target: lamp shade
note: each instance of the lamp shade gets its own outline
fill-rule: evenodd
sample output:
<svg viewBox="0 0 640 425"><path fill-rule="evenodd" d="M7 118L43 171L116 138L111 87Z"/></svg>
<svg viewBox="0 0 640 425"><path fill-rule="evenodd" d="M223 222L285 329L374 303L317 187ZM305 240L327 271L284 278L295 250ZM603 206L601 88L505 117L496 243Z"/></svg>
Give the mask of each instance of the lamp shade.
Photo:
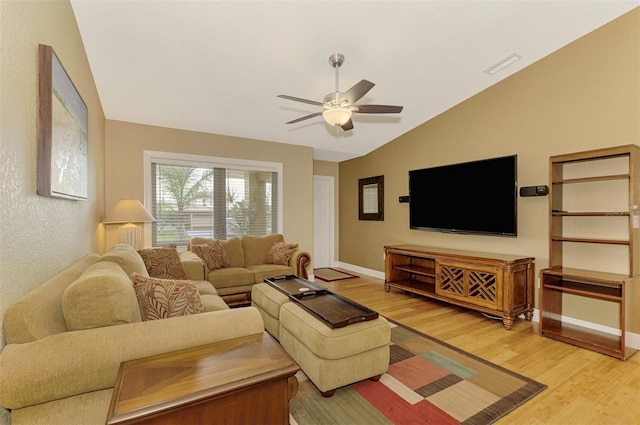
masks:
<svg viewBox="0 0 640 425"><path fill-rule="evenodd" d="M136 222L141 223L152 222L156 221L153 217L138 200L119 200L109 212L103 220L103 223L127 223Z"/></svg>
<svg viewBox="0 0 640 425"><path fill-rule="evenodd" d="M334 126L341 126L347 123L351 119L352 113L351 109L338 107L337 106L324 110L322 114L326 122Z"/></svg>

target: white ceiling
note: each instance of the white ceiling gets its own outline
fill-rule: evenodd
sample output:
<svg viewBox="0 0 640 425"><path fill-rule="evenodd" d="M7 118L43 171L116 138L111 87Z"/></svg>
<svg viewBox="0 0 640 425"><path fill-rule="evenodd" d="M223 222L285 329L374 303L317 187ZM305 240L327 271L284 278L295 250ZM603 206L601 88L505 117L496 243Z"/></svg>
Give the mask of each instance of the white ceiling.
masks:
<svg viewBox="0 0 640 425"><path fill-rule="evenodd" d="M639 0L538 0L350 1L138 0L71 0L106 118L145 124L314 147L314 159L340 161L364 155L556 50L638 6ZM354 129L347 133L327 125L321 116L289 126L285 122L322 110L316 106L277 98L278 93L319 101L335 89L334 72L327 60L332 53L343 53L347 59L340 69L340 91L344 91L364 78L377 85L357 103L404 105L401 115L353 114ZM515 52L523 58L494 76L483 71Z"/></svg>

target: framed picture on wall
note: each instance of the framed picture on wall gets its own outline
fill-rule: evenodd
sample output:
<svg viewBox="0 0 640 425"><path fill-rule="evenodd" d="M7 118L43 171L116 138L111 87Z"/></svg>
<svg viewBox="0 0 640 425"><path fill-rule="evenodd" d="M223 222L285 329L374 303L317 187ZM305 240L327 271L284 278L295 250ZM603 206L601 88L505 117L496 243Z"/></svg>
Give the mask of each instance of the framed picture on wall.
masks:
<svg viewBox="0 0 640 425"><path fill-rule="evenodd" d="M38 110L37 133L38 150L37 169L37 191L38 195L78 200L87 200L88 172L88 112L87 107L51 46L39 44L38 49Z"/></svg>
<svg viewBox="0 0 640 425"><path fill-rule="evenodd" d="M376 176L367 178L359 179L359 220L363 220L384 221L384 176Z"/></svg>

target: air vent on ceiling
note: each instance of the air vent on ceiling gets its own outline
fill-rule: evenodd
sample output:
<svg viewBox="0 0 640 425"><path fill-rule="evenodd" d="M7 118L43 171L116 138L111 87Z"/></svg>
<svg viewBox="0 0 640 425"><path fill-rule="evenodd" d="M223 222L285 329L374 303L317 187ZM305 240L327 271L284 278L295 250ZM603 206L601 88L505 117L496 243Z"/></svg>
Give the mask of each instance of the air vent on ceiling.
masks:
<svg viewBox="0 0 640 425"><path fill-rule="evenodd" d="M503 59L497 63L488 68L483 71L489 75L493 75L511 65L523 57L516 53L512 53L512 54Z"/></svg>

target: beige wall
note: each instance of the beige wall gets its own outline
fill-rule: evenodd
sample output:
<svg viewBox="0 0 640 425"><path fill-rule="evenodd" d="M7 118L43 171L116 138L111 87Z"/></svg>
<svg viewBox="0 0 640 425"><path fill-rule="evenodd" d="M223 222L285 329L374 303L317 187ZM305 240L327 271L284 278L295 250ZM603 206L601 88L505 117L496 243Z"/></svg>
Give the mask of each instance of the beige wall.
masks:
<svg viewBox="0 0 640 425"><path fill-rule="evenodd" d="M0 183L0 318L9 305L34 287L86 254L104 249L104 237L99 223L104 207L104 116L71 7L68 1L46 2L0 1ZM75 201L43 197L36 195L36 167L37 59L38 43L52 46L88 107L89 114L88 149L89 158L88 201ZM0 423L8 423L8 416L0 413ZM4 346L4 338L0 338L0 347Z"/></svg>
<svg viewBox="0 0 640 425"><path fill-rule="evenodd" d="M0 229L0 303L2 309L36 285L89 252L103 250L104 242L99 223L104 206L104 116L71 7L68 2L4 2L0 3L0 45L2 53L0 112L0 165L0 192L2 225ZM89 108L89 151L88 201L76 201L36 196L37 49L39 43L51 45Z"/></svg>
<svg viewBox="0 0 640 425"><path fill-rule="evenodd" d="M300 244L301 248L311 251L313 247L313 204L313 152L311 148L277 143L268 143L261 141L123 122L108 120L106 124L106 148L105 152L106 184L106 205L108 210L120 199L135 199L144 200L143 150L183 153L226 158L236 158L259 161L278 162L283 164L283 232L285 240ZM110 225L107 231L107 247L117 241L117 226ZM150 245L150 238L146 237L144 244Z"/></svg>
<svg viewBox="0 0 640 425"><path fill-rule="evenodd" d="M384 271L383 245L407 243L534 256L537 268L546 267L548 262L548 226L547 197L518 198L518 238L444 234L409 229L408 204L400 204L397 197L408 194L408 170L514 154L518 155L518 186L548 185L548 161L550 155L628 144L640 144L640 8L631 12L519 72L367 155L340 164L340 261L379 271ZM385 222L357 221L357 179L378 175L385 176ZM634 320L631 330L640 333L640 320ZM575 314L589 320L593 316L583 311ZM473 187L473 182L469 182L469 190L481 190ZM469 205L469 213L480 206Z"/></svg>

